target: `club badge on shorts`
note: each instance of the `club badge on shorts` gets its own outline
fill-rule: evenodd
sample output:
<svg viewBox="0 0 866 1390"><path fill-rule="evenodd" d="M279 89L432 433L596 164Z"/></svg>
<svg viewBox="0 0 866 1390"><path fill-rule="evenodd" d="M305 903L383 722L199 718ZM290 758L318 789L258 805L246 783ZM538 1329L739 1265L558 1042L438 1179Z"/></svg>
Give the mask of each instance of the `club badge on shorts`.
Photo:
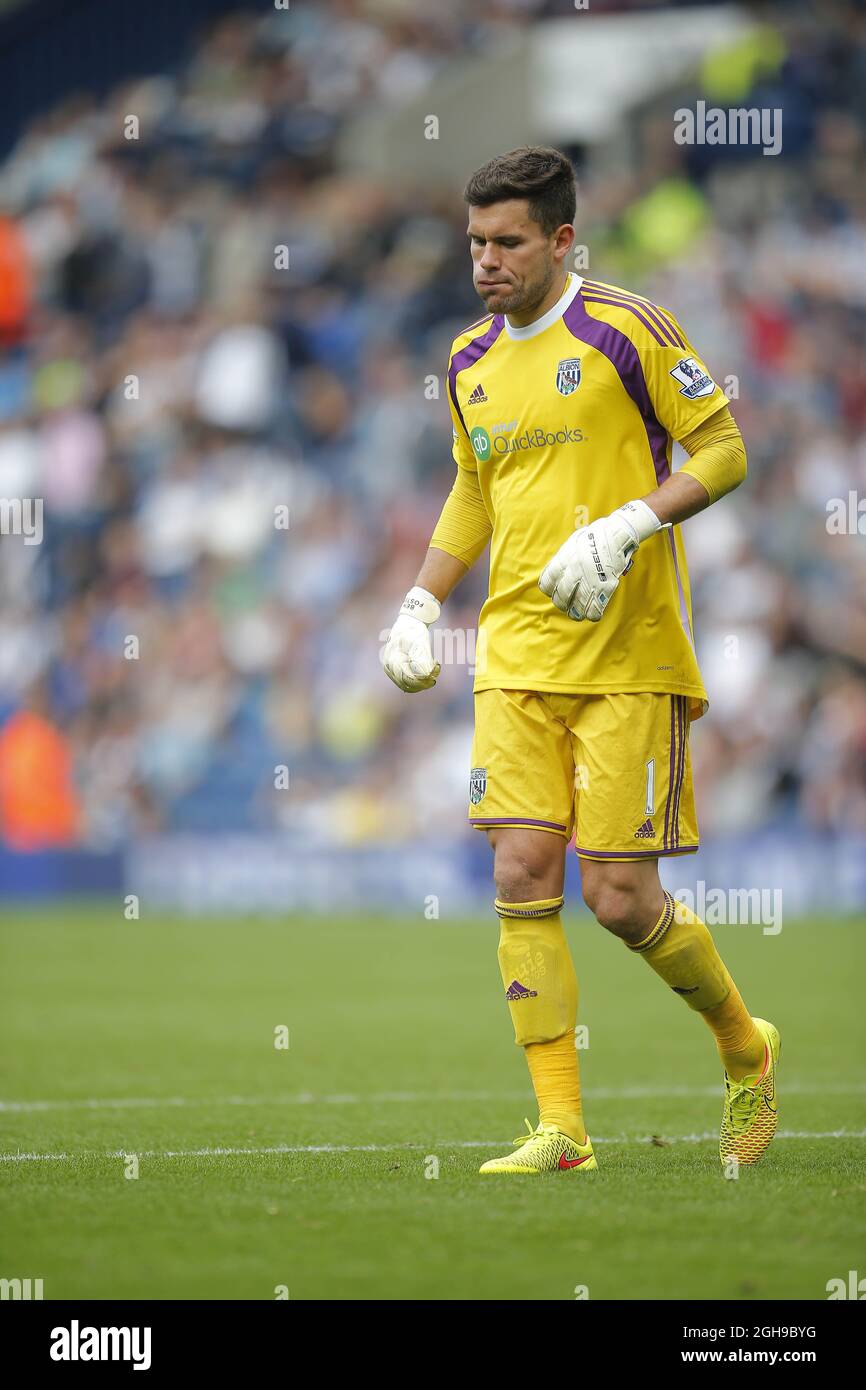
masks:
<svg viewBox="0 0 866 1390"><path fill-rule="evenodd" d="M564 396L569 396L580 386L581 374L580 357L570 359L564 359L560 361L557 368L556 383L557 390Z"/></svg>
<svg viewBox="0 0 866 1390"><path fill-rule="evenodd" d="M486 792L487 772L486 768L472 768L470 772L470 804L477 805L481 801Z"/></svg>

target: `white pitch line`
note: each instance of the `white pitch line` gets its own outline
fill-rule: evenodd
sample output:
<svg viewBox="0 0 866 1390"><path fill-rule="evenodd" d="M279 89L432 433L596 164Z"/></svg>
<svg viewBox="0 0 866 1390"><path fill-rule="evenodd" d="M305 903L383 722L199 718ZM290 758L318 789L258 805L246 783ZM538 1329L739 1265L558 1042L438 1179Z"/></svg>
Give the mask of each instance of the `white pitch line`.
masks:
<svg viewBox="0 0 866 1390"><path fill-rule="evenodd" d="M62 1153L2 1153L0 1157L0 1162L30 1162L53 1161L68 1161L73 1155Z"/></svg>
<svg viewBox="0 0 866 1390"><path fill-rule="evenodd" d="M127 1157L172 1159L179 1158L253 1156L272 1156L306 1154L383 1153L413 1151L431 1151L446 1149L485 1149L496 1148L496 1138L479 1141L461 1141L453 1140L435 1141L428 1144L402 1143L349 1145L286 1145L251 1147L208 1147L186 1150L151 1150L139 1149L108 1151L85 1151L78 1153L0 1153L0 1162L12 1163L50 1161L70 1161L76 1158L123 1159ZM866 1139L866 1130L836 1130L832 1131L778 1131L775 1140ZM683 1143L691 1144L718 1141L718 1131L708 1131L703 1133L662 1136L662 1147ZM622 1144L651 1145L654 1141L646 1136L593 1136L593 1144Z"/></svg>
<svg viewBox="0 0 866 1390"><path fill-rule="evenodd" d="M388 1091L373 1093L318 1094L310 1092L271 1096L167 1097L89 1098L44 1100L0 1100L0 1113L36 1113L70 1109L101 1110L178 1108L198 1108L212 1106L255 1107L259 1106L374 1105L397 1103L470 1103L520 1100L527 1103L530 1098L525 1090L503 1091ZM686 1099L715 1097L720 1094L720 1086L704 1086L596 1088L589 1093L589 1100ZM784 1084L784 1095L866 1095L866 1084L803 1084L794 1082Z"/></svg>

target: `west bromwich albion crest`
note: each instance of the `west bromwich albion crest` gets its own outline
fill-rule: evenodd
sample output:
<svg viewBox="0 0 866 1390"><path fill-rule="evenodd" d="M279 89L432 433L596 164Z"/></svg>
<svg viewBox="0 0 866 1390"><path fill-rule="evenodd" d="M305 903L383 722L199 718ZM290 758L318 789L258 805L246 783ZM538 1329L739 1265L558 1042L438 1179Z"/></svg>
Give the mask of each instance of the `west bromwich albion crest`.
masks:
<svg viewBox="0 0 866 1390"><path fill-rule="evenodd" d="M480 802L484 795L486 790L487 769L483 768L472 768L470 774L470 800L471 804L476 805Z"/></svg>
<svg viewBox="0 0 866 1390"><path fill-rule="evenodd" d="M580 358L573 358L560 360L557 368L556 383L557 390L564 396L569 396L577 389L580 384L581 377Z"/></svg>

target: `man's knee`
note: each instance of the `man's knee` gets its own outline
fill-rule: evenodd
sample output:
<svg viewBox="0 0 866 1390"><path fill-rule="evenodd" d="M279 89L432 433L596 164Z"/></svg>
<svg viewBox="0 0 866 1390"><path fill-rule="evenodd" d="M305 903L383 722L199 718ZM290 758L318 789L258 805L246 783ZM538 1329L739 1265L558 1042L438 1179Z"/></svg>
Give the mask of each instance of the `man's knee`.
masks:
<svg viewBox="0 0 866 1390"><path fill-rule="evenodd" d="M599 861L582 861L582 884L584 901L601 925L622 940L632 943L642 940L653 925L649 919L658 915L656 908L664 901L656 864L603 863Z"/></svg>
<svg viewBox="0 0 866 1390"><path fill-rule="evenodd" d="M564 865L564 843L559 836L540 831L503 831L499 829L487 833L494 851L494 878L498 900L505 902L530 902L556 897L562 894Z"/></svg>

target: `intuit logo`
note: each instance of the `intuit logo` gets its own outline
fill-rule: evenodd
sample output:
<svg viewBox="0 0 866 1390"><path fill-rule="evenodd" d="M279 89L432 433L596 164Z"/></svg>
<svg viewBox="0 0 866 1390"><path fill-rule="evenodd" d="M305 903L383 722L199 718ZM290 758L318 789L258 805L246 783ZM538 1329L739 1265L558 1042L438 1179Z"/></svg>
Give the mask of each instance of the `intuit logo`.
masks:
<svg viewBox="0 0 866 1390"><path fill-rule="evenodd" d="M69 1327L55 1327L51 1333L50 1357L56 1361L132 1361L134 1370L148 1370L151 1365L151 1327L106 1327L80 1326L78 1320L73 1319Z"/></svg>

